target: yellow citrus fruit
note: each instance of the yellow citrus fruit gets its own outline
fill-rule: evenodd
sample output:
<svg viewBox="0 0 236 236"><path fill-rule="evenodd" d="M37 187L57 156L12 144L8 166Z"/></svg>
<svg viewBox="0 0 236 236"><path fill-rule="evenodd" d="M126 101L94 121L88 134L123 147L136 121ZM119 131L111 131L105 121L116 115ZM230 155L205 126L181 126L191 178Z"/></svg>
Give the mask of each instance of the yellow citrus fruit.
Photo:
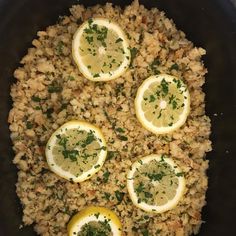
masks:
<svg viewBox="0 0 236 236"><path fill-rule="evenodd" d="M170 75L165 74L161 74L152 76L145 80L139 88L135 100L135 107L136 115L141 124L148 130L156 134L160 134L172 132L182 126L185 122L189 113L190 109L190 96L187 87L182 80Z"/></svg>
<svg viewBox="0 0 236 236"><path fill-rule="evenodd" d="M121 223L117 216L110 210L106 208L102 207L98 207L90 206L81 211L73 217L70 221L68 225L68 234L69 236L73 236L77 235L82 236L92 235L97 236L121 236L122 234L122 228Z"/></svg>
<svg viewBox="0 0 236 236"><path fill-rule="evenodd" d="M81 121L69 121L56 130L52 135L47 143L45 152L48 164L51 170L58 175L68 180L76 182L81 182L90 178L94 174L99 171L104 163L107 153L106 147L106 143L102 133L98 128L89 123Z"/></svg>
<svg viewBox="0 0 236 236"><path fill-rule="evenodd" d="M106 81L114 79L122 75L128 67L130 63L130 53L128 41L125 34L121 28L115 23L107 19L97 18L91 18L79 27L74 36L72 46L72 54L75 61L81 73L88 79L95 81Z"/></svg>
<svg viewBox="0 0 236 236"><path fill-rule="evenodd" d="M174 208L178 203L183 195L185 187L185 179L181 170L172 159L164 155L158 155L154 154L142 158L138 161L134 162L127 176L127 186L130 197L133 203L138 207L148 212L161 213Z"/></svg>

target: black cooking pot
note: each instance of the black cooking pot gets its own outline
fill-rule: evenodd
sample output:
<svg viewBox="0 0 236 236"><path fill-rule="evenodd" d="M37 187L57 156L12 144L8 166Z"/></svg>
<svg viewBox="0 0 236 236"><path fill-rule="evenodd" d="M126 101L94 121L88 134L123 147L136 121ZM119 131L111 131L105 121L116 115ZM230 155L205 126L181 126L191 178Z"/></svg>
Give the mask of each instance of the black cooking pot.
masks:
<svg viewBox="0 0 236 236"><path fill-rule="evenodd" d="M157 7L165 11L168 17L173 18L178 28L186 33L188 39L194 42L196 46L202 46L208 51L204 59L205 64L209 71L204 88L206 95L206 110L212 121L212 131L213 151L206 156L210 160L209 177L209 188L207 194L207 205L203 210L203 224L199 235L208 236L236 236L236 230L235 216L236 212L236 154L235 149L236 143L234 137L236 133L236 29L236 7L228 0L199 0L195 1L185 0L145 0L140 2L147 7ZM12 163L14 154L12 150L7 121L8 112L11 108L10 87L14 80L12 75L20 60L30 46L32 39L36 36L36 32L43 29L47 26L56 23L59 15L69 14L68 9L72 4L75 4L79 1L68 0L0 0L0 159L0 236L25 236L36 235L31 227L19 229L21 223L22 209L15 193L15 185L17 177L17 169ZM83 0L78 2L86 5L103 4L105 0ZM114 0L113 3L123 6L130 3L131 1Z"/></svg>

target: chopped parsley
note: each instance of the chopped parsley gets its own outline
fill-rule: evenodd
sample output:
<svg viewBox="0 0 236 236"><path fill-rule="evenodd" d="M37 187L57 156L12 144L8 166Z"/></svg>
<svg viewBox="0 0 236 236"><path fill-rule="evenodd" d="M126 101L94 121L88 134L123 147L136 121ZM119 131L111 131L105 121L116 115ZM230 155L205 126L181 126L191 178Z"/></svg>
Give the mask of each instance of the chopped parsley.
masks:
<svg viewBox="0 0 236 236"><path fill-rule="evenodd" d="M156 68L161 64L159 58L155 58L151 64L150 63L150 68L154 74L160 74L160 71Z"/></svg>
<svg viewBox="0 0 236 236"><path fill-rule="evenodd" d="M119 191L115 191L115 195L117 199L119 205L120 201L121 203L124 197L125 193Z"/></svg>
<svg viewBox="0 0 236 236"><path fill-rule="evenodd" d="M61 137L61 135L56 135L57 139L59 139L58 144L60 145L65 149L66 149L66 145L68 141L69 140L65 137Z"/></svg>
<svg viewBox="0 0 236 236"><path fill-rule="evenodd" d="M174 78L173 80L176 84L177 88L181 88L182 84L182 83L180 79L176 79Z"/></svg>
<svg viewBox="0 0 236 236"><path fill-rule="evenodd" d="M178 64L175 63L171 65L170 70L179 70L179 68Z"/></svg>
<svg viewBox="0 0 236 236"><path fill-rule="evenodd" d="M115 89L115 93L116 97L121 94L124 96L125 96L125 92L123 91L124 89L124 84L117 84Z"/></svg>
<svg viewBox="0 0 236 236"><path fill-rule="evenodd" d="M100 77L100 75L101 74L97 73L92 76L95 78Z"/></svg>
<svg viewBox="0 0 236 236"><path fill-rule="evenodd" d="M65 159L69 158L72 162L77 161L79 156L81 159L82 157L84 164L88 157L94 157L98 154L96 152L91 154L86 153L86 147L96 139L96 138L91 130L86 136L84 140L81 140L76 143L75 142L75 146L79 146L82 147L78 150L74 148L69 147L71 144L71 142L69 146L68 144L69 142L69 138L72 138L72 136L68 136L56 135L58 144L61 146L62 150L60 150L60 151ZM100 166L101 165L96 165L95 168L99 168ZM83 132L85 131L81 131L79 132Z"/></svg>
<svg viewBox="0 0 236 236"><path fill-rule="evenodd" d="M68 141L69 141L67 137L63 137L60 135L56 135L56 136L58 140L58 144L63 148L62 153L62 154L66 160L68 157L72 162L77 161L77 158L79 154L79 151L77 150L69 150L67 149L67 145Z"/></svg>
<svg viewBox="0 0 236 236"><path fill-rule="evenodd" d="M169 90L168 82L163 78L161 82L161 87L163 92L165 96L168 94Z"/></svg>
<svg viewBox="0 0 236 236"><path fill-rule="evenodd" d="M107 156L107 160L109 160L117 156L119 153L118 151L108 151Z"/></svg>
<svg viewBox="0 0 236 236"><path fill-rule="evenodd" d="M104 192L104 197L106 200L110 200L111 194L107 192Z"/></svg>
<svg viewBox="0 0 236 236"><path fill-rule="evenodd" d="M116 134L118 139L122 141L127 141L128 139L126 136L122 135L120 135L121 132L122 134L121 129L120 127L116 128L116 122L113 121L114 119L110 117L109 117L108 113L104 110L104 113L108 121L111 125Z"/></svg>
<svg viewBox="0 0 236 236"><path fill-rule="evenodd" d="M143 229L141 230L142 236L149 236L149 231L147 229Z"/></svg>
<svg viewBox="0 0 236 236"><path fill-rule="evenodd" d="M107 37L108 29L108 28L104 26L102 27L98 27L98 25L93 23L93 20L91 19L88 20L89 25L88 28L85 28L84 31L87 35L85 38L88 42L90 45L94 40L94 38L96 34L96 39L101 42L102 46L106 47L107 46L105 41Z"/></svg>
<svg viewBox="0 0 236 236"><path fill-rule="evenodd" d="M48 86L48 92L51 93L58 93L62 91L63 90L62 86L56 83L57 82L52 82L52 84Z"/></svg>
<svg viewBox="0 0 236 236"><path fill-rule="evenodd" d="M41 110L43 109L39 106L37 106L33 109L37 110Z"/></svg>
<svg viewBox="0 0 236 236"><path fill-rule="evenodd" d="M138 49L134 47L132 48L130 48L131 58L130 66L131 65L132 66L134 58L135 58L138 52Z"/></svg>
<svg viewBox="0 0 236 236"><path fill-rule="evenodd" d="M32 101L36 102L40 102L41 100L42 99L38 97L33 95L31 98Z"/></svg>
<svg viewBox="0 0 236 236"><path fill-rule="evenodd" d="M178 177L180 177L184 176L184 172L178 172L180 173L176 173L177 178Z"/></svg>
<svg viewBox="0 0 236 236"><path fill-rule="evenodd" d="M172 108L175 109L177 108L177 104L176 100L173 100L172 103Z"/></svg>
<svg viewBox="0 0 236 236"><path fill-rule="evenodd" d="M118 38L116 41L116 43L122 42L124 40L122 38Z"/></svg>
<svg viewBox="0 0 236 236"><path fill-rule="evenodd" d="M33 128L33 124L29 121L27 121L26 124L27 129L32 129Z"/></svg>
<svg viewBox="0 0 236 236"><path fill-rule="evenodd" d="M109 236L111 233L111 228L108 222L108 220L104 220L106 221L93 221L89 223L87 223L83 226L82 227L79 234L81 236Z"/></svg>
<svg viewBox="0 0 236 236"><path fill-rule="evenodd" d="M146 174L149 178L151 181L158 181L162 180L163 177L167 175L162 171L158 172L160 173L148 173Z"/></svg>
<svg viewBox="0 0 236 236"><path fill-rule="evenodd" d="M102 146L99 148L95 150L104 150L104 151L108 149L104 146Z"/></svg>
<svg viewBox="0 0 236 236"><path fill-rule="evenodd" d="M162 109L161 109L157 117L158 120L162 115Z"/></svg>
<svg viewBox="0 0 236 236"><path fill-rule="evenodd" d="M76 22L78 25L81 25L82 23L83 22L81 17L77 19Z"/></svg>
<svg viewBox="0 0 236 236"><path fill-rule="evenodd" d="M54 113L54 109L52 108L50 108L46 110L46 112L47 118L51 118L52 116L53 111Z"/></svg>
<svg viewBox="0 0 236 236"><path fill-rule="evenodd" d="M107 169L107 171L103 173L103 182L106 183L107 183L110 175L110 173Z"/></svg>
<svg viewBox="0 0 236 236"><path fill-rule="evenodd" d="M60 110L61 108L61 110L66 109L69 104L70 103L63 103L61 106Z"/></svg>
<svg viewBox="0 0 236 236"><path fill-rule="evenodd" d="M87 136L85 140L83 140L83 142L81 146L84 148L90 144L94 141L96 140L96 138L92 131L90 129L90 131Z"/></svg>
<svg viewBox="0 0 236 236"><path fill-rule="evenodd" d="M123 128L119 127L115 129L117 130L116 131L120 133L124 133L125 131Z"/></svg>
<svg viewBox="0 0 236 236"><path fill-rule="evenodd" d="M144 191L144 194L145 198L152 198L153 196L154 195L148 192Z"/></svg>
<svg viewBox="0 0 236 236"><path fill-rule="evenodd" d="M61 41L60 40L57 44L56 49L58 55L61 55L63 53L64 43Z"/></svg>
<svg viewBox="0 0 236 236"><path fill-rule="evenodd" d="M68 76L68 80L73 81L76 79L72 76Z"/></svg>
<svg viewBox="0 0 236 236"><path fill-rule="evenodd" d="M79 151L77 150L66 150L68 149L64 150L63 149L62 153L65 159L69 158L70 160L74 162L75 161L77 161L77 157L79 153Z"/></svg>
<svg viewBox="0 0 236 236"><path fill-rule="evenodd" d="M91 44L94 40L93 36L87 36L85 37L89 44Z"/></svg>
<svg viewBox="0 0 236 236"><path fill-rule="evenodd" d="M127 141L128 139L128 137L121 135L117 135L117 138L121 140L122 141Z"/></svg>
<svg viewBox="0 0 236 236"><path fill-rule="evenodd" d="M149 97L149 103L154 102L156 99L154 95L152 93Z"/></svg>
<svg viewBox="0 0 236 236"><path fill-rule="evenodd" d="M136 189L135 187L135 192L139 193L138 194L144 191L144 186L143 182L140 182L138 186L137 187Z"/></svg>

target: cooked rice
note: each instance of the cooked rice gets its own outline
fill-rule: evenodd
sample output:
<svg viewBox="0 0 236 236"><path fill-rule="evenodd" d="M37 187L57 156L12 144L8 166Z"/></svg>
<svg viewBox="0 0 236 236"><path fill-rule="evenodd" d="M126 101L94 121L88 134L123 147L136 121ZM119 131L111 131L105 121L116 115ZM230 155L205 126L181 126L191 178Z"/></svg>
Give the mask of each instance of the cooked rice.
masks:
<svg viewBox="0 0 236 236"><path fill-rule="evenodd" d="M210 133L210 120L205 114L204 94L201 87L204 83L204 76L207 71L201 60L201 56L205 54L205 49L194 47L192 42L188 41L182 31L177 30L172 20L168 19L163 12L155 8L149 10L135 1L124 9L109 3L103 6L98 5L90 8L86 8L80 5L72 6L70 16L63 17L58 24L49 27L44 31L38 31L38 38L32 41L34 47L29 49L27 55L21 60L22 66L15 71L16 83L12 85L11 94L13 101L13 107L9 115L11 135L16 155L13 161L19 169L18 174L17 192L23 207L23 221L26 226L35 223L34 229L37 233L44 236L63 235L67 234L66 226L71 217L85 207L91 205L104 206L114 210L122 222L124 235L156 235L174 235L178 236L196 234L202 222L201 217L201 210L205 203L205 193L208 185L206 173L208 162L205 158L205 153L211 150ZM114 81L106 82L91 82L83 77L73 62L71 52L71 45L73 34L81 23L91 17L104 17L119 23L130 39L130 48L137 48L137 53L134 59L132 67L128 69L124 75ZM89 180L78 184L72 183L57 176L49 170L44 154L45 144L51 135L59 126L72 119L85 120L101 128L107 142L109 152L108 159L102 169ZM132 204L126 189L126 175L132 163L138 158L152 153L169 154L185 173L186 183L186 192L176 208L161 214L146 213ZM156 136L142 127L135 117L134 104L134 98L138 87L144 79L158 71L162 73L168 73L183 79L187 83L191 97L191 112L184 126L172 134ZM122 127L128 140L124 141L119 139L113 127ZM117 200L117 194L123 197L122 201ZM109 175L108 182L103 176Z"/></svg>

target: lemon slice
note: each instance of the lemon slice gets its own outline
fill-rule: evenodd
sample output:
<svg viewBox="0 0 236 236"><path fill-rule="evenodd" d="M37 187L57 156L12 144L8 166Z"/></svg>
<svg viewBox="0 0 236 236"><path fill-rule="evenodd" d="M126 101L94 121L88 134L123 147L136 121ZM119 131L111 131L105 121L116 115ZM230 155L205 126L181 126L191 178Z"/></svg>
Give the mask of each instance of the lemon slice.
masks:
<svg viewBox="0 0 236 236"><path fill-rule="evenodd" d="M127 176L127 186L130 197L133 203L138 207L148 212L160 213L164 212L173 208L177 205L183 194L185 187L185 180L183 176L183 173L173 160L169 158L164 155L158 155L154 154L142 158L134 163L133 164Z"/></svg>
<svg viewBox="0 0 236 236"><path fill-rule="evenodd" d="M128 67L130 63L130 54L129 45L124 32L118 25L106 19L97 18L93 19L91 18L83 24L80 27L76 32L73 39L72 48L72 54L75 61L81 73L87 78L93 81L106 81L114 79L118 77L123 74Z"/></svg>
<svg viewBox="0 0 236 236"><path fill-rule="evenodd" d="M45 152L48 164L51 170L58 175L68 180L76 182L81 182L90 178L94 174L99 171L104 163L107 154L106 145L103 135L99 129L89 123L80 121L71 121L66 123L56 130L52 135L47 143Z"/></svg>
<svg viewBox="0 0 236 236"><path fill-rule="evenodd" d="M85 236L89 235L98 236L121 236L121 223L117 216L110 210L106 208L102 207L95 207L91 206L86 208L74 216L71 220L68 225L68 235L71 236Z"/></svg>
<svg viewBox="0 0 236 236"><path fill-rule="evenodd" d="M161 74L152 76L145 80L139 88L135 100L135 105L136 115L141 124L148 130L156 134L160 134L172 132L182 126L185 122L189 113L190 107L190 96L187 87L182 80L170 75L165 74Z"/></svg>

